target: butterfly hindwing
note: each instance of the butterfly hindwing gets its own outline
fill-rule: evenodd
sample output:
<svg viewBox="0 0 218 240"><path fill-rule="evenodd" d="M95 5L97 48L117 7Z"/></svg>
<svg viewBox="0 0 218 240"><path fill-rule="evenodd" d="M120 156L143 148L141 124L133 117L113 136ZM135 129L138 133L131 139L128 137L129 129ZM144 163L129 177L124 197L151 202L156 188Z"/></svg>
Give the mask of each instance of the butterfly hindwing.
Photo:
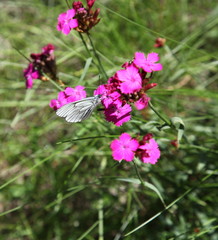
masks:
<svg viewBox="0 0 218 240"><path fill-rule="evenodd" d="M67 122L80 122L88 118L91 114L97 105L101 102L100 97L100 95L96 95L96 96L85 98L81 100L74 102L66 104L56 111L56 114L61 117L64 117Z"/></svg>

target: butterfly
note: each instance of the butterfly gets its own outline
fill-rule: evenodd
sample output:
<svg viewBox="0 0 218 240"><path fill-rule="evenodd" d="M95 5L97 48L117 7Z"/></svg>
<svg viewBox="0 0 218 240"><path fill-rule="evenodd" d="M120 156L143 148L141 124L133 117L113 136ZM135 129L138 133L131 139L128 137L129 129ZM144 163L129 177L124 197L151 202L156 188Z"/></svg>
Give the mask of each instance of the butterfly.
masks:
<svg viewBox="0 0 218 240"><path fill-rule="evenodd" d="M80 122L88 118L89 118L93 111L96 107L98 105L101 103L101 95L96 95L92 97L89 97L73 102L67 104L63 106L56 111L56 114L60 117L64 117L67 122Z"/></svg>

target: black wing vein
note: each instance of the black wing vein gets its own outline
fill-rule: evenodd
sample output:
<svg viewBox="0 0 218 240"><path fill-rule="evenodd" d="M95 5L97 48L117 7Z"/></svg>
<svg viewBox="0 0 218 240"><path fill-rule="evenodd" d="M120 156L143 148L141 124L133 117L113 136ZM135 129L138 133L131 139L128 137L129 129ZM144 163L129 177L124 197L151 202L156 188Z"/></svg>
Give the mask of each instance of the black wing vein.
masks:
<svg viewBox="0 0 218 240"><path fill-rule="evenodd" d="M91 114L97 105L101 102L100 97L100 95L96 95L98 96L89 97L75 102L69 103L65 105L56 111L56 114L61 117L64 117L67 122L80 122L88 118Z"/></svg>

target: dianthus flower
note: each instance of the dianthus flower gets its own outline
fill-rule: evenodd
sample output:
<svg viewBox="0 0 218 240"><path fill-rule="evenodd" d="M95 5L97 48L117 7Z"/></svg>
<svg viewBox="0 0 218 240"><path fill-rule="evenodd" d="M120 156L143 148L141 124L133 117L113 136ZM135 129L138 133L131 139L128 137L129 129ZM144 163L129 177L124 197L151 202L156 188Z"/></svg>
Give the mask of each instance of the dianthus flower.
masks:
<svg viewBox="0 0 218 240"><path fill-rule="evenodd" d="M73 102L80 100L84 98L86 98L86 93L83 86L78 86L74 88L69 87L65 88L65 90L58 93L58 98L56 99L52 99L50 102L49 106L55 110L59 109L60 108L64 105L68 103Z"/></svg>
<svg viewBox="0 0 218 240"><path fill-rule="evenodd" d="M131 115L130 114L131 110L132 110L130 105L128 104L123 105L121 104L123 103L118 100L107 106L109 107L105 109L104 113L107 121L112 122L117 126L121 126L123 123L128 121L131 119Z"/></svg>
<svg viewBox="0 0 218 240"><path fill-rule="evenodd" d="M58 98L56 99L52 99L50 102L49 106L55 110L59 109L60 108L64 105L68 103L67 100L67 98L64 92L65 91L62 91L58 93Z"/></svg>
<svg viewBox="0 0 218 240"><path fill-rule="evenodd" d="M154 63L158 61L159 61L159 57L157 53L149 53L146 58L144 54L145 53L137 52L135 53L135 57L133 61L133 62L137 67L141 68L146 72L160 71L162 70L162 65L159 63Z"/></svg>
<svg viewBox="0 0 218 240"><path fill-rule="evenodd" d="M40 76L39 72L35 69L33 64L31 63L29 63L28 67L25 69L23 71L24 76L26 80L26 88L29 89L27 88L32 88L33 86L33 79L38 79Z"/></svg>
<svg viewBox="0 0 218 240"><path fill-rule="evenodd" d="M160 152L159 147L157 143L153 138L152 134L148 134L142 138L144 139L138 143L140 144L136 152L136 156L138 156L140 160L144 163L148 163L153 164L157 163L157 161L160 157Z"/></svg>
<svg viewBox="0 0 218 240"><path fill-rule="evenodd" d="M78 20L76 19L72 19L75 17L76 13L77 12L73 9L71 9L59 15L58 20L57 29L58 31L62 31L63 34L68 35L70 33L71 29L78 27L79 23L78 25Z"/></svg>
<svg viewBox="0 0 218 240"><path fill-rule="evenodd" d="M146 92L157 85L156 83L149 83L150 79L151 81L152 74L148 77L146 72L143 67L147 66L148 62L142 61L142 63L138 65L134 63L135 60L138 61L138 56L142 53L135 53L135 59L131 62L127 62L122 65L123 69L117 71L113 76L109 78L107 84L101 85L94 91L94 95L100 94L101 96L102 103L105 109L104 110L105 117L107 121L112 122L117 126L121 126L125 122L129 121L131 118L130 114L132 109L130 104L134 103L136 108L139 110L146 108L150 99L151 98L147 96ZM158 53L152 53L148 55L148 61L157 60ZM154 64L149 68L158 69L156 68L162 69L162 65Z"/></svg>
<svg viewBox="0 0 218 240"><path fill-rule="evenodd" d="M98 17L100 10L101 9L96 9L93 13L92 8L95 2L95 0L87 0L87 7L84 7L82 2L78 1L73 2L72 7L74 7L66 12L60 14L58 18L57 30L62 32L63 34L68 35L72 29L74 29L79 32L83 33L86 32L86 33L100 21Z"/></svg>
<svg viewBox="0 0 218 240"><path fill-rule="evenodd" d="M66 94L67 101L68 103L80 100L84 98L86 98L86 91L84 91L85 87L81 86L77 86L74 88L68 87L64 90L65 96Z"/></svg>
<svg viewBox="0 0 218 240"><path fill-rule="evenodd" d="M121 161L121 160L132 161L135 156L140 158L139 159L144 163L146 163L155 164L160 157L160 151L157 143L153 138L152 134L150 134L150 133L145 136L144 136L142 141L138 141L137 139L131 138L131 137L128 133L124 133L117 139L113 140L110 146L114 160Z"/></svg>
<svg viewBox="0 0 218 240"><path fill-rule="evenodd" d="M112 141L110 147L113 153L112 152L113 159L119 161L123 160L128 161L132 161L134 157L134 153L137 149L139 145L138 141L135 139L131 139L131 136L127 133L123 133L119 138Z"/></svg>
<svg viewBox="0 0 218 240"><path fill-rule="evenodd" d="M150 96L149 98L146 94L142 94L139 100L134 103L136 108L139 110L141 110L147 107L148 105L149 100L150 102Z"/></svg>
<svg viewBox="0 0 218 240"><path fill-rule="evenodd" d="M142 87L142 80L137 68L135 66L131 65L127 67L125 68L127 69L123 69L116 72L117 78L121 81L120 85L120 89L122 93L126 94L130 94L139 91Z"/></svg>
<svg viewBox="0 0 218 240"><path fill-rule="evenodd" d="M57 77L57 70L56 63L54 55L54 47L52 44L48 44L42 48L42 52L40 53L33 53L30 55L31 59L31 61L26 69L25 68L23 72L26 80L26 88L32 88L34 79L39 79L43 81L47 81L49 80L44 74L48 75L52 80L56 81L60 84L63 85L63 84Z"/></svg>

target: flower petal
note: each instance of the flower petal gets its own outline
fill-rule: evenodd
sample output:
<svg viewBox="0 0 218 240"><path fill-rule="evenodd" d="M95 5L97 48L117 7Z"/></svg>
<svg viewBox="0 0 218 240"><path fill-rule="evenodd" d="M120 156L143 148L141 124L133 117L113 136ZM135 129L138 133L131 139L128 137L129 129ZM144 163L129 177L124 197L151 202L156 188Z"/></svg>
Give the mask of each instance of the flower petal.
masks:
<svg viewBox="0 0 218 240"><path fill-rule="evenodd" d="M158 54L153 52L154 53L149 53L147 56L147 61L155 63L153 62L155 62L159 61L159 57Z"/></svg>

